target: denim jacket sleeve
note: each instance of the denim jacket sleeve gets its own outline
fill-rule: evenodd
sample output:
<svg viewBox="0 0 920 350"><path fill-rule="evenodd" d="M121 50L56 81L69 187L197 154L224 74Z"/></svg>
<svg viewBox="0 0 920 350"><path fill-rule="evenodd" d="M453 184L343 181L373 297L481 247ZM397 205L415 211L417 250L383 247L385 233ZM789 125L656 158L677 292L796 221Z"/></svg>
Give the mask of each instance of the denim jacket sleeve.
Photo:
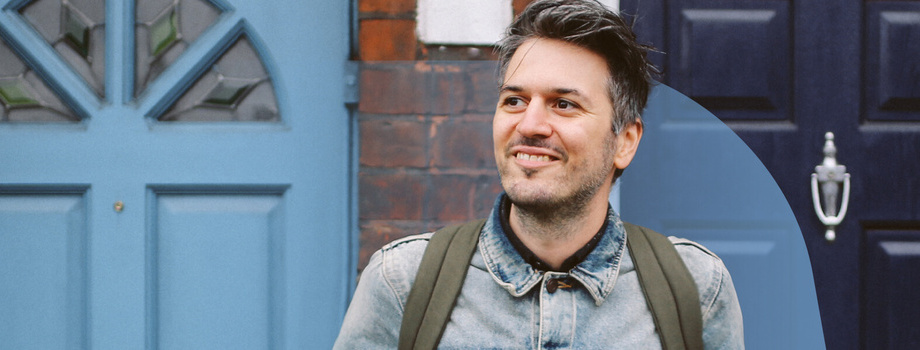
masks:
<svg viewBox="0 0 920 350"><path fill-rule="evenodd" d="M412 236L392 242L375 253L362 273L356 290L347 312L341 329L333 349L397 349L399 332L403 316L405 303L430 234Z"/></svg>
<svg viewBox="0 0 920 350"><path fill-rule="evenodd" d="M742 316L740 306L730 274L722 261L714 254L697 243L688 240L671 238L698 285L703 321L703 339L706 349L744 349L743 328Z"/></svg>

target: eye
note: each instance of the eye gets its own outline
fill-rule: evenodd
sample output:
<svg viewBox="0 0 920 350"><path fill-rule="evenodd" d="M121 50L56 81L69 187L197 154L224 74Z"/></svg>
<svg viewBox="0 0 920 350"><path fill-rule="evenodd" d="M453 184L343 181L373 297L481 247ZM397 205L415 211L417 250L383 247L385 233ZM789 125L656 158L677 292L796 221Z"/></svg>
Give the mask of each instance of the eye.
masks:
<svg viewBox="0 0 920 350"><path fill-rule="evenodd" d="M562 99L560 99L555 102L555 108L563 110L572 110L570 109L578 108L578 105L568 100Z"/></svg>
<svg viewBox="0 0 920 350"><path fill-rule="evenodd" d="M514 96L513 96L505 98L502 102L502 106L512 109L519 109L525 107L526 107L526 103L522 98Z"/></svg>

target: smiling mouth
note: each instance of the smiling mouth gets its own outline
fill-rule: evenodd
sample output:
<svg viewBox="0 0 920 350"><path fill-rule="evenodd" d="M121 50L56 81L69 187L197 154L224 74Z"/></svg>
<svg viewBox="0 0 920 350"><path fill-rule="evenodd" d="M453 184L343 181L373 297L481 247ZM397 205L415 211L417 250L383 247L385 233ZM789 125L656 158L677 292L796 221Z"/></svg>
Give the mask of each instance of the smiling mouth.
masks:
<svg viewBox="0 0 920 350"><path fill-rule="evenodd" d="M535 155L527 154L522 152L518 152L515 156L516 159L538 162L549 162L554 159L547 155Z"/></svg>

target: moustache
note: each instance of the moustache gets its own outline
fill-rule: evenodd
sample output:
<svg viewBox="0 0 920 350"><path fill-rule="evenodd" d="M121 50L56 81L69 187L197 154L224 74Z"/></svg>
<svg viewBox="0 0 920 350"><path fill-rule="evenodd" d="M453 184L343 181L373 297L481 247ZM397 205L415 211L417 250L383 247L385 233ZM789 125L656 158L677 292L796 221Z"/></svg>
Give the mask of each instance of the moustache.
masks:
<svg viewBox="0 0 920 350"><path fill-rule="evenodd" d="M514 139L509 142L505 149L506 154L510 155L512 147L519 146L524 146L549 149L559 154L562 160L567 160L567 153L560 147L544 139L531 138L525 137L519 137Z"/></svg>

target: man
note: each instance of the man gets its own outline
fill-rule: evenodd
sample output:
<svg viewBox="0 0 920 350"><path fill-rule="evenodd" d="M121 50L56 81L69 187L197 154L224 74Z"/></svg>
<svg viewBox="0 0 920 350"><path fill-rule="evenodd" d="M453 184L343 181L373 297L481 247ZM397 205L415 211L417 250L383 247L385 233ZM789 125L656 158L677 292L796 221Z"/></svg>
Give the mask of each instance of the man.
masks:
<svg viewBox="0 0 920 350"><path fill-rule="evenodd" d="M629 349L660 348L662 344L627 249L624 225L606 201L616 178L632 161L643 132L640 114L645 105L654 68L647 62L646 51L622 19L593 0L540 1L531 4L515 21L499 45L501 88L493 123L495 155L503 189L483 227L462 288L439 343L442 348L606 348ZM375 254L365 269L335 346L342 349L396 348L406 302L431 234L409 237L390 243ZM671 238L673 243L696 283L703 326L702 338L706 348L743 349L741 312L731 279L720 259L694 242Z"/></svg>

